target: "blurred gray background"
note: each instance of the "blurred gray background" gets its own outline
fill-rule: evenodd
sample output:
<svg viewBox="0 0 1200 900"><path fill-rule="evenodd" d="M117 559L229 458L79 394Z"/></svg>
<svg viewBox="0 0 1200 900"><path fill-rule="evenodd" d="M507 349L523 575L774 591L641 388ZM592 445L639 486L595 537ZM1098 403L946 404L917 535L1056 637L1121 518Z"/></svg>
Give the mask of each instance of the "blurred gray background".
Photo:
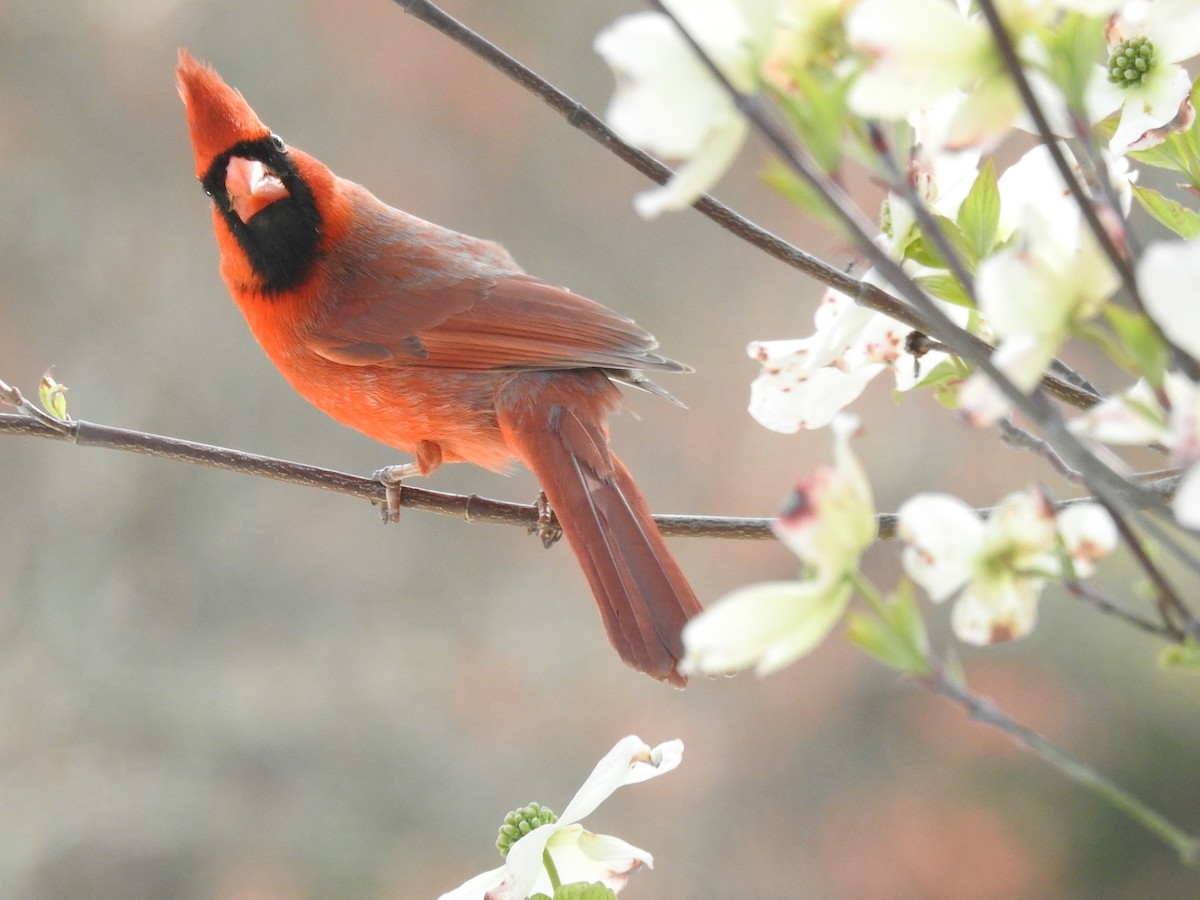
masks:
<svg viewBox="0 0 1200 900"><path fill-rule="evenodd" d="M491 845L504 812L535 799L561 810L598 758L622 735L685 740L685 763L671 776L620 792L588 822L654 852L658 868L633 879L628 898L1116 898L1187 896L1196 884L1152 838L1001 739L860 657L838 635L811 658L773 677L699 680L681 694L625 669L606 642L586 586L565 545L548 552L521 531L411 513L387 529L367 504L331 494L110 451L0 435L0 896L8 898L427 898L500 861ZM365 474L401 458L318 414L291 392L258 349L220 282L207 202L198 185L172 68L179 45L214 63L276 132L391 203L453 228L502 241L529 270L632 315L697 372L669 383L688 411L639 395L614 423L614 442L659 512L772 515L791 484L829 456L829 434L771 435L747 417L748 340L807 335L819 287L731 238L693 212L642 222L630 202L645 181L501 76L384 0L305 2L221 0L0 1L0 377L34 394L41 371L55 363L75 416ZM1153 641L1048 594L1037 633L1016 645L962 653L974 686L1194 830L1200 829L1196 684L1156 672ZM1049 471L948 420L926 394L895 401L882 378L857 406L868 426L858 445L885 511L918 489L951 489L981 506ZM459 0L446 7L594 110L605 109L613 79L590 46L596 31L638 3L568 0ZM792 577L797 562L778 545L673 539L672 546L705 601L755 579ZM834 236L813 228L756 182L762 149L753 145L716 193L753 218L840 266L853 258ZM448 467L429 486L527 502L537 490L531 478ZM894 546L871 552L872 573L888 584L897 576ZM941 640L948 610L927 609ZM879 193L858 186L870 209Z"/></svg>

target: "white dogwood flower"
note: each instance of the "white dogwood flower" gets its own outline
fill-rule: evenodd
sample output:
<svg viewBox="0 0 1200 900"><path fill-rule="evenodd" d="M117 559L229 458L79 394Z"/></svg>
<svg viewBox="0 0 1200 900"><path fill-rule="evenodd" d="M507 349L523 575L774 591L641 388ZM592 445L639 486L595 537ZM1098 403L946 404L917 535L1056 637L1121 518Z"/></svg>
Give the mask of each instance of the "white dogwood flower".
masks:
<svg viewBox="0 0 1200 900"><path fill-rule="evenodd" d="M984 645L1024 636L1035 624L1038 600L1047 579L1061 575L1060 547L1066 551L1078 578L1091 574L1096 560L1114 549L1118 537L1107 513L1096 504L1075 504L1059 514L1044 492L1034 488L1006 496L986 521L962 500L946 494L918 494L899 508L898 534L907 544L902 557L906 572L938 603L956 596L952 619L953 632L966 643Z"/></svg>
<svg viewBox="0 0 1200 900"><path fill-rule="evenodd" d="M643 865L653 867L651 854L612 836L593 834L578 824L620 787L650 779L674 770L682 761L683 743L675 739L652 748L632 734L620 740L596 767L558 818L535 803L518 812L501 830L501 841L507 848L505 865L476 876L457 888L441 896L441 900L523 900L534 893L555 893L542 855L548 854L560 884L600 882L615 892L623 889L631 873ZM528 812L533 815L532 823L522 814Z"/></svg>

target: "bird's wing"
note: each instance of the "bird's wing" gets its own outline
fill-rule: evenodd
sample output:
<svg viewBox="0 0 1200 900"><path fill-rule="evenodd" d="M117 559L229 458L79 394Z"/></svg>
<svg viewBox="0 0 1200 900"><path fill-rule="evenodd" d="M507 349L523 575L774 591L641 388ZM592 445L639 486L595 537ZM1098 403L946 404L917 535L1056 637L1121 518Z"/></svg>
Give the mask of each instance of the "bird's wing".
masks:
<svg viewBox="0 0 1200 900"><path fill-rule="evenodd" d="M325 316L309 333L307 343L314 352L341 364L422 366L462 370L530 370L596 367L620 370L688 371L687 367L653 352L658 342L633 321L568 290L525 275L497 244L460 235L407 216L369 234L348 257L356 264L330 278Z"/></svg>

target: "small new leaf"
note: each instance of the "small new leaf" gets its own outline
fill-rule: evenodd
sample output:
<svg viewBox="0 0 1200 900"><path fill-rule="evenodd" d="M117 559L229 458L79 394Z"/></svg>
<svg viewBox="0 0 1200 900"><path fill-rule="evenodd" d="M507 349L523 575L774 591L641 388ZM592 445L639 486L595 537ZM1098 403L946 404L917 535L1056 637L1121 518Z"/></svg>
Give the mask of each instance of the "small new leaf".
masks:
<svg viewBox="0 0 1200 900"><path fill-rule="evenodd" d="M1135 197L1146 212L1163 225L1187 241L1200 236L1200 214L1176 201L1166 197L1153 189L1135 184L1133 190Z"/></svg>
<svg viewBox="0 0 1200 900"><path fill-rule="evenodd" d="M948 271L943 271L915 276L914 280L919 286L934 297L959 306L973 308L974 304L965 292L957 278Z"/></svg>
<svg viewBox="0 0 1200 900"><path fill-rule="evenodd" d="M879 616L863 613L855 613L848 617L848 634L850 639L870 655L890 667L906 674L927 675L931 670L928 655L928 637L919 613L911 585L905 582L897 591L891 600L885 604Z"/></svg>
<svg viewBox="0 0 1200 900"><path fill-rule="evenodd" d="M993 159L989 157L979 172L958 213L957 223L969 252L965 253L970 269L994 251L1000 219L1001 203L996 172Z"/></svg>
<svg viewBox="0 0 1200 900"><path fill-rule="evenodd" d="M56 382L53 376L55 367L51 366L43 375L39 384L39 399L45 411L59 421L64 421L68 419L65 393L68 388Z"/></svg>
<svg viewBox="0 0 1200 900"><path fill-rule="evenodd" d="M1118 338L1121 351L1133 359L1123 361L1126 366L1145 378L1154 387L1161 386L1166 368L1170 360L1169 351L1160 339L1156 330L1145 315L1109 303L1104 307L1104 317Z"/></svg>
<svg viewBox="0 0 1200 900"><path fill-rule="evenodd" d="M1165 670L1193 676L1200 676L1200 642L1188 635L1182 644L1169 646L1162 651L1159 657L1159 666Z"/></svg>

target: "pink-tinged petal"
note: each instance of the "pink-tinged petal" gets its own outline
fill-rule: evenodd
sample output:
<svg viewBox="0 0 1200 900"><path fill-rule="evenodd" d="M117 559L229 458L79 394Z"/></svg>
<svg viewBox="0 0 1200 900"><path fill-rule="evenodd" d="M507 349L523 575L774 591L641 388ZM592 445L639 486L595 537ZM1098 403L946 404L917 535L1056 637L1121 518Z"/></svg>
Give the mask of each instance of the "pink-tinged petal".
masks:
<svg viewBox="0 0 1200 900"><path fill-rule="evenodd" d="M957 403L966 423L975 428L988 428L1009 414L1012 404L987 375L976 373L968 378L958 390Z"/></svg>
<svg viewBox="0 0 1200 900"><path fill-rule="evenodd" d="M1025 334L1005 339L993 353L992 360L997 367L1018 388L1026 392L1031 391L1037 384L1060 346L1062 335L1052 333L1048 335ZM1011 403L987 375L977 372L964 383L958 394L958 404L968 424L977 427L989 427L1009 413Z"/></svg>
<svg viewBox="0 0 1200 900"><path fill-rule="evenodd" d="M577 823L593 811L618 788L650 779L671 771L678 766L682 759L683 746L681 740L670 741L652 748L635 735L620 740L597 765L565 809L557 824L563 826ZM536 834L539 828L530 834Z"/></svg>
<svg viewBox="0 0 1200 900"><path fill-rule="evenodd" d="M1173 504L1173 510L1178 523L1187 528L1200 530L1200 464L1191 467L1185 474L1178 486Z"/></svg>
<svg viewBox="0 0 1200 900"><path fill-rule="evenodd" d="M1200 240L1186 241L1165 241L1152 244L1145 252L1138 266L1138 283L1146 310L1170 340L1195 358L1200 358L1200 303L1196 302L1196 285L1200 283Z"/></svg>
<svg viewBox="0 0 1200 900"><path fill-rule="evenodd" d="M1109 145L1113 153L1122 154L1131 149L1145 149L1165 139L1169 134L1187 127L1189 117L1191 81L1187 71L1177 66L1163 66L1152 73L1143 84L1135 88L1127 88L1121 119Z"/></svg>
<svg viewBox="0 0 1200 900"><path fill-rule="evenodd" d="M856 570L862 552L874 541L877 529L871 488L866 475L850 447L850 439L858 430L859 422L856 416L844 414L834 418L832 425L835 441L835 465L820 467L795 488L773 528L781 541L815 572L818 579L830 584L842 575Z"/></svg>
<svg viewBox="0 0 1200 900"><path fill-rule="evenodd" d="M558 833L548 846L562 884L601 882L617 893L623 889L632 873L643 866L653 869L653 857L647 852L615 837L590 833L577 825Z"/></svg>
<svg viewBox="0 0 1200 900"><path fill-rule="evenodd" d="M769 674L801 657L821 643L845 611L851 593L848 583L829 584L813 581L766 582L737 589L688 622L683 631L685 656L679 668L689 673L722 674L738 671L754 665L759 675Z"/></svg>
<svg viewBox="0 0 1200 900"><path fill-rule="evenodd" d="M910 577L924 588L934 602L942 602L964 586L972 577L977 556L982 549L985 527L977 513L961 500L948 495L927 493L916 495L901 506L898 512L898 534L908 544L902 555L903 566Z"/></svg>
<svg viewBox="0 0 1200 900"><path fill-rule="evenodd" d="M1067 507L1057 515L1057 528L1078 577L1088 577L1094 572L1097 562L1115 549L1118 542L1118 534L1111 517L1103 507L1093 503L1081 503Z"/></svg>
<svg viewBox="0 0 1200 900"><path fill-rule="evenodd" d="M956 636L966 643L983 646L1015 639L1026 635L1036 623L1037 601L1044 582L1040 580L1003 573L997 577L983 581L972 582L955 603L951 618L952 628Z"/></svg>
<svg viewBox="0 0 1200 900"><path fill-rule="evenodd" d="M442 894L439 900L490 900L490 898L504 898L508 896L505 892L511 888L512 880L506 866L502 866L496 869L485 872L475 876L457 888L449 892Z"/></svg>

